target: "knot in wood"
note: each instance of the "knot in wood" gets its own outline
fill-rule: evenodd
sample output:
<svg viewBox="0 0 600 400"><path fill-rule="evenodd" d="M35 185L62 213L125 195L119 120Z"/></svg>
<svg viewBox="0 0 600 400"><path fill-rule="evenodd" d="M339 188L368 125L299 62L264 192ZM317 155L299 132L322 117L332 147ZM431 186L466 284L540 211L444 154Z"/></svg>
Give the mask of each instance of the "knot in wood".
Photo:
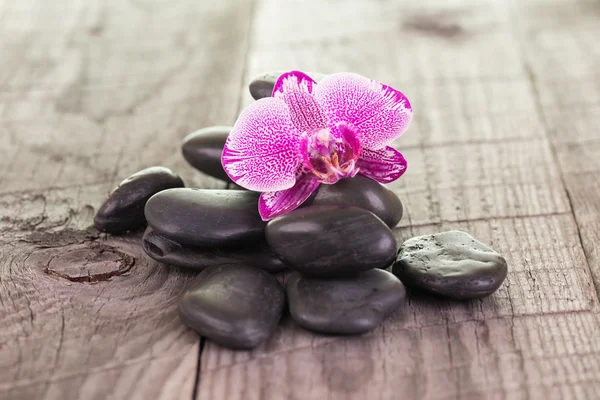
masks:
<svg viewBox="0 0 600 400"><path fill-rule="evenodd" d="M77 246L60 253L56 255L49 260L45 269L46 273L57 276L76 282L95 282L107 280L114 276L121 275L129 271L135 263L135 259L131 256L120 251L112 247L101 244L92 243L88 246L84 247Z"/></svg>

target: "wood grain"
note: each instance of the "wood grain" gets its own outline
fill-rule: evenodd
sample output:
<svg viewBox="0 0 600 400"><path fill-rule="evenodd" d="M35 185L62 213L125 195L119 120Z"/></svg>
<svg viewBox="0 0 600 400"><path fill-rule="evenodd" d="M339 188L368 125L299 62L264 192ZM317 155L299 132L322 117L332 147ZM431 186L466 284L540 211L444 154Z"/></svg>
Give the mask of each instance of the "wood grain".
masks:
<svg viewBox="0 0 600 400"><path fill-rule="evenodd" d="M567 398L592 399L598 397L600 386L597 379L600 367L598 342L593 338L599 334L600 326L596 315L589 313L472 320L455 323L447 321L437 324L406 328L387 326L370 336L341 338L321 337L306 333L295 326L289 326L285 334L299 336L306 339L302 348L272 351L248 360L231 360L228 353L205 351L203 358L208 363L222 362L227 364L203 369L199 398L213 398L254 400L259 399L396 399L400 396L404 398L453 399L457 398L474 399L563 399Z"/></svg>
<svg viewBox="0 0 600 400"><path fill-rule="evenodd" d="M0 399L87 399L91 398L144 399L151 398L172 399L191 398L195 388L199 351L199 337L180 323L174 304L193 275L147 259L140 246L140 233L117 238L101 236L90 227L96 209L116 183L139 169L160 164L178 171L189 186L224 187L223 183L194 171L180 156L180 141L189 131L215 124L231 124L235 119L247 46L247 35L252 14L252 1L199 2L189 1L171 3L158 1L52 2L26 0L17 2L0 2L0 51L3 56L0 76L0 260Z"/></svg>
<svg viewBox="0 0 600 400"><path fill-rule="evenodd" d="M168 2L161 0L56 1L0 1L0 343L0 399L160 398L237 399L581 399L600 398L600 320L598 297L600 285L600 183L600 76L597 71L600 6L596 0L427 1L385 0L245 0ZM271 339L251 352L233 352L208 341L202 350L197 335L181 326L174 309L177 298L193 275L156 263L142 255L139 232L119 238L104 237L90 228L95 210L109 191L128 174L155 164L174 168L189 186L223 187L223 183L194 171L180 156L180 141L188 132L212 124L231 124L242 107L252 102L246 87L252 77L262 72L288 69L324 72L353 71L390 84L408 94L415 112L414 125L394 145L404 153L410 165L404 177L390 186L405 203L405 217L395 232L398 239L450 229L466 230L507 256L510 272L504 285L492 297L472 302L454 302L410 292L407 303L375 331L362 337L333 337L307 333L287 317ZM88 283L82 274L108 271L112 278ZM135 262L119 270L119 260Z"/></svg>
<svg viewBox="0 0 600 400"><path fill-rule="evenodd" d="M598 293L600 293L600 254L598 250L600 223L600 187L597 177L600 170L600 129L598 125L600 118L600 77L597 66L600 61L600 54L593 44L593 38L600 34L600 27L595 23L600 15L600 4L590 1L578 1L573 8L565 3L556 3L550 10L540 13L545 7L536 3L527 6L527 16L537 12L543 16L537 24L533 24L522 15L517 21L517 34L521 41L524 54L524 65L528 73L531 89L537 105L537 112L541 119L561 173L561 177L578 226L578 232ZM565 11L572 17L557 25Z"/></svg>

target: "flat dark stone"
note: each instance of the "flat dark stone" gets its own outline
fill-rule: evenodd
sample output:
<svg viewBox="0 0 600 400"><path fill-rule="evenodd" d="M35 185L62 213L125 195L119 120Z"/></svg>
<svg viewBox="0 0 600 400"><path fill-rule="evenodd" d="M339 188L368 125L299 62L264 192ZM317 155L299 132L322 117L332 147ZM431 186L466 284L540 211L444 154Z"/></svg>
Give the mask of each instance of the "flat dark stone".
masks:
<svg viewBox="0 0 600 400"><path fill-rule="evenodd" d="M276 279L266 272L252 267L238 265L210 267L201 272L181 297L178 308L180 317L184 324L200 334L226 347L244 349L252 348L269 338L277 326L283 312L285 303L285 291Z"/></svg>
<svg viewBox="0 0 600 400"><path fill-rule="evenodd" d="M264 237L265 222L261 218L258 212L258 201L259 193L239 190L217 190L184 188L167 190L159 193L151 198L147 203L145 209L145 215L149 225L160 235L183 245L206 247L230 246L239 243L257 241Z"/></svg>
<svg viewBox="0 0 600 400"><path fill-rule="evenodd" d="M221 157L226 140L232 128L231 126L213 126L196 131L185 137L182 146L182 153L187 162L195 168L202 172L219 179L230 182L231 180L222 168Z"/></svg>
<svg viewBox="0 0 600 400"><path fill-rule="evenodd" d="M437 234L416 237L409 239L403 243L399 250L397 258L392 270L395 275L400 278L405 285L418 288L436 294L456 299L472 299L485 297L490 295L500 287L507 274L507 264L505 259L499 254L467 233L459 231L449 231Z"/></svg>
<svg viewBox="0 0 600 400"><path fill-rule="evenodd" d="M372 212L387 224L391 228L395 227L401 219L403 214L403 207L401 202L396 194L379 183L371 179L359 175L350 179L344 179L332 185L323 184L319 186L316 196L306 203L316 205L331 204L350 205L360 207Z"/></svg>
<svg viewBox="0 0 600 400"><path fill-rule="evenodd" d="M169 169L164 167L151 167L135 173L119 184L100 207L94 219L94 225L99 231L110 233L120 233L140 228L144 226L146 222L144 215L144 207L149 198L159 192L171 188L183 187L184 183L179 176Z"/></svg>
<svg viewBox="0 0 600 400"><path fill-rule="evenodd" d="M389 265L395 257L397 244L394 235L385 223L372 213L364 209L350 206L320 205L298 209L274 219L268 223L266 231L267 242L277 255L290 267L302 273L317 276L333 276L346 275Z"/></svg>
<svg viewBox="0 0 600 400"><path fill-rule="evenodd" d="M255 100L266 97L271 97L274 86L276 82L280 75L287 71L275 71L271 72L267 72L257 76L253 79L249 85L249 89L250 93ZM306 73L311 77L318 82L328 75L323 74L319 73Z"/></svg>
<svg viewBox="0 0 600 400"><path fill-rule="evenodd" d="M248 246L236 246L228 248L205 248L185 246L157 234L149 226L144 233L142 244L145 251L150 257L157 261L170 265L198 270L203 270L209 267L234 264L242 264L265 270L273 273L282 271L287 268L264 241Z"/></svg>
<svg viewBox="0 0 600 400"><path fill-rule="evenodd" d="M291 316L300 326L312 331L334 334L360 334L373 330L402 304L406 294L404 286L395 276L386 271L375 269L360 273L351 277L333 279L304 277L297 272L292 273L287 281L286 288Z"/></svg>

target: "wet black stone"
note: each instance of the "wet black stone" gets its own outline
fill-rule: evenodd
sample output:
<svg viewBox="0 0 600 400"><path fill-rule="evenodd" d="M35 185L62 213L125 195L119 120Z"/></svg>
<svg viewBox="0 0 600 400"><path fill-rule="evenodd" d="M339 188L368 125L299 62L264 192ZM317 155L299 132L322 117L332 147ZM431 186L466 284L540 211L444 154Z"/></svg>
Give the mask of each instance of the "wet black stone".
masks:
<svg viewBox="0 0 600 400"><path fill-rule="evenodd" d="M320 185L317 192L316 196L306 203L316 205L330 204L353 205L370 211L376 215L387 224L391 228L395 227L401 219L403 214L403 207L401 202L397 195L379 183L371 179L361 176L357 176L350 179L344 179L332 185Z"/></svg>
<svg viewBox="0 0 600 400"><path fill-rule="evenodd" d="M345 275L389 265L395 257L397 244L394 236L388 226L372 213L362 208L348 206L320 205L298 209L269 221L266 231L267 241L273 250L292 268L303 273L316 276L328 276Z"/></svg>
<svg viewBox="0 0 600 400"><path fill-rule="evenodd" d="M188 163L198 170L216 178L229 182L232 182L223 169L221 162L221 157L226 140L232 128L229 126L213 126L196 131L185 137L182 146L182 152L184 157Z"/></svg>
<svg viewBox="0 0 600 400"><path fill-rule="evenodd" d="M291 317L301 326L312 331L335 334L360 334L373 330L402 304L405 298L405 287L394 275L386 271L375 269L360 273L351 277L333 279L304 277L296 272L292 273L287 281L286 289Z"/></svg>
<svg viewBox="0 0 600 400"><path fill-rule="evenodd" d="M183 245L203 247L219 247L256 241L264 237L265 222L261 218L258 212L258 193L238 190L216 190L184 188L167 190L159 193L151 198L147 203L145 209L145 215L149 225L160 235Z"/></svg>
<svg viewBox="0 0 600 400"><path fill-rule="evenodd" d="M280 75L287 71L275 71L271 72L268 72L255 77L249 85L249 90L252 97L256 100L262 98L271 96L275 84ZM311 77L318 82L323 79L326 75L319 73L306 73Z"/></svg>
<svg viewBox="0 0 600 400"><path fill-rule="evenodd" d="M144 207L149 198L159 192L171 188L183 187L184 183L179 176L169 169L164 167L151 167L135 173L119 184L100 207L94 219L94 225L99 231L110 233L119 233L140 228L144 226L146 222L144 215Z"/></svg>
<svg viewBox="0 0 600 400"><path fill-rule="evenodd" d="M250 246L237 246L226 248L205 248L185 246L164 237L155 232L149 226L144 233L142 244L146 253L155 260L170 265L198 270L203 270L209 267L233 264L242 264L265 270L273 273L282 271L287 268L280 259L275 255L266 242L262 241Z"/></svg>
<svg viewBox="0 0 600 400"><path fill-rule="evenodd" d="M411 238L402 244L392 271L405 285L418 288L436 294L456 299L472 299L485 297L490 295L500 287L507 274L507 264L504 258L499 254L467 233L459 231L450 231L441 233Z"/></svg>
<svg viewBox="0 0 600 400"><path fill-rule="evenodd" d="M211 267L201 272L181 297L178 308L180 317L184 324L207 338L227 347L243 349L252 348L269 338L275 329L284 309L285 301L285 292L281 285L267 272L247 266L233 265Z"/></svg>

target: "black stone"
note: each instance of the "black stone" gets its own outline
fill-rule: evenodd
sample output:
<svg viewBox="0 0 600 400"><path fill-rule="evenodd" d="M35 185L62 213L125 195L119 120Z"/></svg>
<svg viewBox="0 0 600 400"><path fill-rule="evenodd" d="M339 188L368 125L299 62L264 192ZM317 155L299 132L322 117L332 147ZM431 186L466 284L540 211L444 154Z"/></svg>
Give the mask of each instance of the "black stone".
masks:
<svg viewBox="0 0 600 400"><path fill-rule="evenodd" d="M238 190L246 190L246 189L232 182L229 182L226 187L227 189Z"/></svg>
<svg viewBox="0 0 600 400"><path fill-rule="evenodd" d="M333 279L304 277L296 272L292 273L287 281L286 289L291 317L301 326L312 331L335 334L360 334L373 330L402 304L405 298L405 287L394 275L386 271L375 269L360 273L351 277Z"/></svg>
<svg viewBox="0 0 600 400"><path fill-rule="evenodd" d="M330 204L351 205L366 209L378 216L382 220L391 228L395 227L401 219L403 214L403 207L401 202L396 194L379 183L371 179L361 176L357 176L353 178L341 180L335 184L331 185L320 185L317 192L316 196L306 203L316 205Z"/></svg>
<svg viewBox="0 0 600 400"><path fill-rule="evenodd" d="M255 241L264 237L265 222L261 218L258 212L258 201L259 193L247 191L232 190L185 189L172 189L161 192L150 198L145 207L145 215L149 225L160 235L183 245L203 247L211 247L228 246L238 243Z"/></svg>
<svg viewBox="0 0 600 400"><path fill-rule="evenodd" d="M280 259L275 255L265 241L249 246L238 246L231 248L205 248L185 246L164 237L154 232L152 228L148 226L143 237L143 248L148 255L155 260L170 265L198 270L203 270L209 267L233 264L242 264L265 270L273 273L282 271L287 268Z"/></svg>
<svg viewBox="0 0 600 400"><path fill-rule="evenodd" d="M490 295L500 287L507 274L507 264L505 259L499 254L467 233L459 231L450 231L441 233L411 238L404 242L400 247L397 258L392 270L395 275L400 278L405 285L418 288L436 294L455 299L472 299L485 297Z"/></svg>
<svg viewBox="0 0 600 400"><path fill-rule="evenodd" d="M232 128L229 126L213 126L196 131L185 137L182 146L182 152L184 157L188 163L198 170L216 178L229 182L231 182L231 180L222 168L221 157L226 140Z"/></svg>
<svg viewBox="0 0 600 400"><path fill-rule="evenodd" d="M248 349L254 347L269 338L275 329L283 313L285 302L285 293L278 281L266 272L252 267L237 265L211 267L202 271L183 294L179 302L178 311L183 323L201 335L224 346L238 349Z"/></svg>
<svg viewBox="0 0 600 400"><path fill-rule="evenodd" d="M262 98L271 96L275 84L280 75L287 71L275 71L262 74L254 78L249 85L249 90L252 97L256 100ZM323 79L326 75L319 73L306 73L313 79L318 82Z"/></svg>
<svg viewBox="0 0 600 400"><path fill-rule="evenodd" d="M385 223L372 213L362 208L348 206L322 205L298 209L269 221L266 231L267 241L276 254L290 267L303 273L316 276L327 276L346 275L374 268L389 265L395 257L397 244L394 235Z"/></svg>
<svg viewBox="0 0 600 400"><path fill-rule="evenodd" d="M123 181L114 189L106 200L100 207L94 219L94 225L99 231L110 233L119 233L140 228L144 226L146 222L144 215L144 207L149 198L159 192L171 188L183 187L184 183L179 176L169 169L164 167L151 167L135 173Z"/></svg>

